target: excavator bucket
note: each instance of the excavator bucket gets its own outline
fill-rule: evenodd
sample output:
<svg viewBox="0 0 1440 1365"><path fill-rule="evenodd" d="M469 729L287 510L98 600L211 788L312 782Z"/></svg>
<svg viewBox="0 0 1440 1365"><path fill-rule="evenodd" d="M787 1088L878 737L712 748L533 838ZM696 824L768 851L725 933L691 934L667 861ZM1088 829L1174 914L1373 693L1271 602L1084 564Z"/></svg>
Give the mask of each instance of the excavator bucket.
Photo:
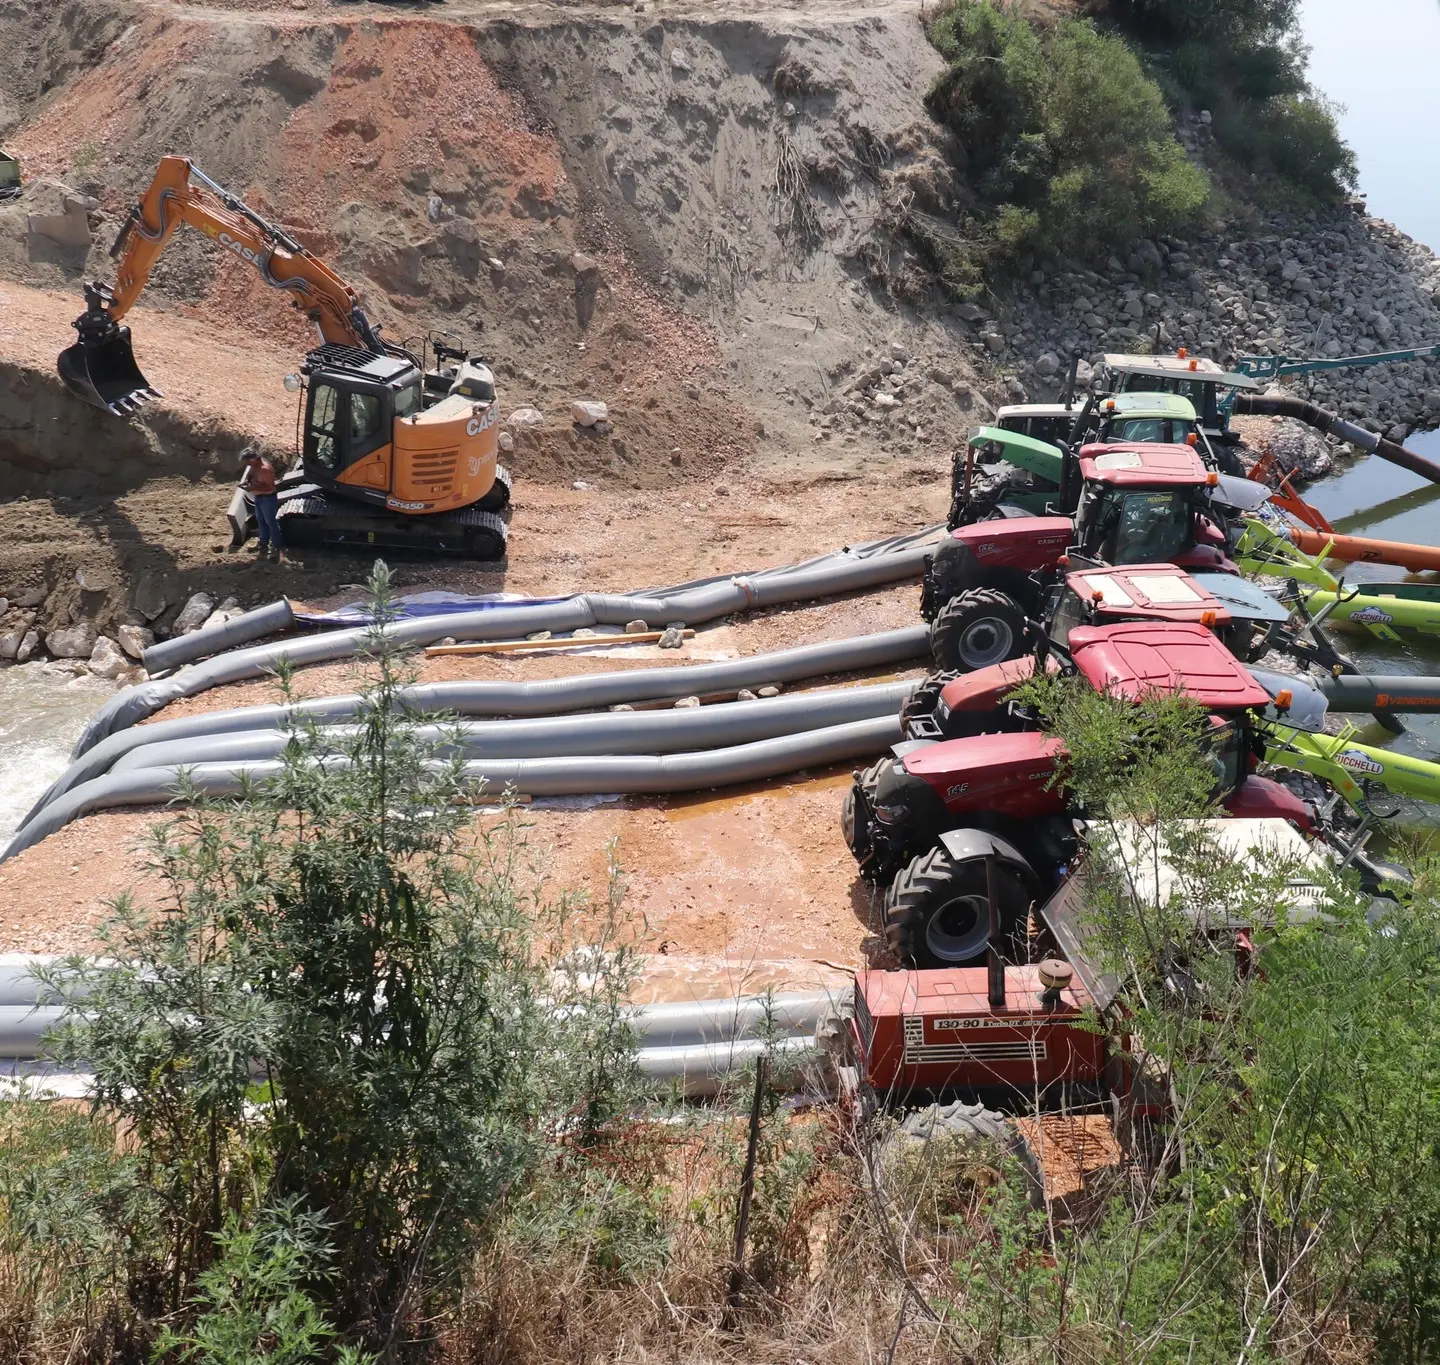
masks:
<svg viewBox="0 0 1440 1365"><path fill-rule="evenodd" d="M149 400L162 396L148 382L135 361L129 327L112 327L103 339L81 340L60 353L57 364L60 376L68 389L83 400L120 416L128 416Z"/></svg>

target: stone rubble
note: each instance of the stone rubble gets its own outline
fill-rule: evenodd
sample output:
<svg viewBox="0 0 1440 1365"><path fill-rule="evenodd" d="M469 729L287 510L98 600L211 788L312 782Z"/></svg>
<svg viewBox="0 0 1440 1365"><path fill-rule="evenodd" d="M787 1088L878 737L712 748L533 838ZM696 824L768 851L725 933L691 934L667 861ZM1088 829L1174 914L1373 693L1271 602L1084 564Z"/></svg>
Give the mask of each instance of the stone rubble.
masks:
<svg viewBox="0 0 1440 1365"><path fill-rule="evenodd" d="M996 316L971 303L956 308L957 317L968 324L972 347L990 353L1004 378L1026 388L1033 402L1060 397L1072 353L1082 356L1082 387L1106 351L1146 352L1184 347L1226 365L1242 354L1329 358L1440 343L1440 259L1393 226L1348 207L1309 214L1295 222L1274 219L1244 239L1224 234L1187 241L1169 237L1141 242L1126 261L1112 260L1105 275L1081 268L1057 271L998 304ZM1440 414L1440 362L1412 361L1323 372L1291 382L1292 390L1378 430L1432 425Z"/></svg>

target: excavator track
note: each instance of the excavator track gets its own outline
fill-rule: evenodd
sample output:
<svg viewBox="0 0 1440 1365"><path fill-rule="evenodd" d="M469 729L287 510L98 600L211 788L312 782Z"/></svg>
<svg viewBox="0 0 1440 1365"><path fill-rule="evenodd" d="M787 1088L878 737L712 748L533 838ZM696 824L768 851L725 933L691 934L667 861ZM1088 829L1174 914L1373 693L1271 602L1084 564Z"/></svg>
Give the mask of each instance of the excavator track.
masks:
<svg viewBox="0 0 1440 1365"><path fill-rule="evenodd" d="M321 546L367 550L378 549L481 560L499 560L505 557L509 530L501 515L472 506L452 513L429 515L399 515L330 496L312 486L285 497L283 488L279 514L281 530L287 546Z"/></svg>

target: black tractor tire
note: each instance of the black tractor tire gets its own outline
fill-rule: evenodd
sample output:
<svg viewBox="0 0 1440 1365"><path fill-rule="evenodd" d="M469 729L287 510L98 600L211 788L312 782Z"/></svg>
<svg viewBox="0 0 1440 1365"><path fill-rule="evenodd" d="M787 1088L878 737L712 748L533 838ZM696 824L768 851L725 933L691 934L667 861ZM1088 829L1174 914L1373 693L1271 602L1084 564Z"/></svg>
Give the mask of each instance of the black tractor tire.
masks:
<svg viewBox="0 0 1440 1365"><path fill-rule="evenodd" d="M914 859L894 877L883 902L887 943L903 965L921 970L983 965L989 944L988 911L985 861L979 857L956 861L943 847L936 847ZM995 870L1003 949L1008 946L1022 929L1031 898L1022 875L1012 866L1001 864Z"/></svg>
<svg viewBox="0 0 1440 1365"><path fill-rule="evenodd" d="M961 675L953 671L930 672L901 703L899 718L902 728L907 730L911 720L932 717L945 686Z"/></svg>
<svg viewBox="0 0 1440 1365"><path fill-rule="evenodd" d="M512 493L512 477L506 467L496 464L495 479L489 492L475 504L481 511L500 512L510 505Z"/></svg>
<svg viewBox="0 0 1440 1365"><path fill-rule="evenodd" d="M893 759L887 757L876 762L858 774L846 795L842 808L842 833L855 858L863 864L871 851L870 837L868 829L857 827L856 798L857 789L862 790L869 802L873 806L881 772Z"/></svg>
<svg viewBox="0 0 1440 1365"><path fill-rule="evenodd" d="M1012 597L995 589L979 588L966 592L948 602L936 615L930 631L931 654L937 669L965 673L1019 657L1026 651L1028 643L1025 614Z"/></svg>
<svg viewBox="0 0 1440 1365"><path fill-rule="evenodd" d="M949 1144L958 1149L957 1154L980 1160L995 1156L1013 1158L1022 1173L1031 1203L1043 1208L1043 1177L1041 1165L1032 1146L1009 1116L976 1103L968 1104L958 1100L947 1104L934 1103L906 1114L889 1139L896 1154L918 1147Z"/></svg>

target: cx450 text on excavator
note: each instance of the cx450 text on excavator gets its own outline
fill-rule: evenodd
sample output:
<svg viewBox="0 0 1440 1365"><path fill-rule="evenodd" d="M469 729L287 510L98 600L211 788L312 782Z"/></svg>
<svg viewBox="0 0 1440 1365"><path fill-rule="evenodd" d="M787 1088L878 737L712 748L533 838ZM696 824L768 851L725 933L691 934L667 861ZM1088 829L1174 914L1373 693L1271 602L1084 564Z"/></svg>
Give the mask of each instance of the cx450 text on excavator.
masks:
<svg viewBox="0 0 1440 1365"><path fill-rule="evenodd" d="M119 325L139 297L167 243L182 224L190 225L255 268L267 285L286 291L317 328L322 343L307 355L297 381L286 379L301 395L297 465L279 481L280 517L287 544L320 544L454 554L483 560L504 557L508 528L499 514L510 499L510 478L497 461L499 412L491 370L459 349L437 341L422 346L419 354L383 339L361 309L355 290L285 230L265 219L182 157L167 155L110 249L118 267L114 288L93 281L85 286L86 312L74 323L79 340L58 356L59 373L72 393L119 416L127 416L156 395L135 362L129 328ZM244 494L236 493L228 513L238 544L247 536L251 518ZM436 361L428 368L422 358L428 348Z"/></svg>

